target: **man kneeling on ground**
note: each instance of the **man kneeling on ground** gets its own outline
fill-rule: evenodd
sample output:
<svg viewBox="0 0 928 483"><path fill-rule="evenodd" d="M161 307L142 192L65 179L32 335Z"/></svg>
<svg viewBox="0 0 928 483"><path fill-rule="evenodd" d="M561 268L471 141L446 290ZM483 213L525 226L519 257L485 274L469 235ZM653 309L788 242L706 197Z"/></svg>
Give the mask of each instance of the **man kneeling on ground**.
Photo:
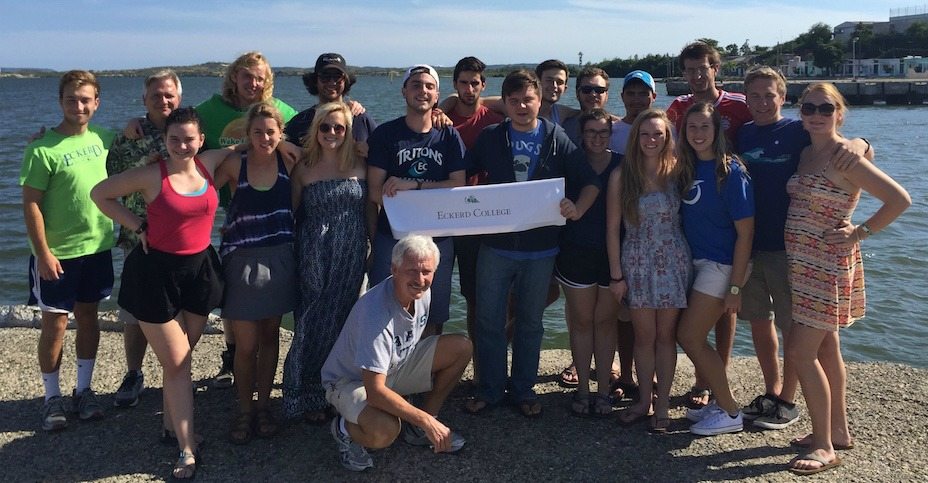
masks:
<svg viewBox="0 0 928 483"><path fill-rule="evenodd" d="M430 238L412 235L401 239L392 249L391 276L365 293L353 307L337 340L322 369L322 377L327 399L340 415L332 421L331 432L338 446L340 461L348 470L361 471L374 465L365 448L377 449L387 447L402 433L408 444L431 447L436 452L456 452L464 446L466 440L440 422L436 417L443 403L460 378L472 355L472 343L462 335L433 336L420 340L428 319L431 283L440 258L438 248ZM426 393L420 408L410 405L403 395Z"/></svg>

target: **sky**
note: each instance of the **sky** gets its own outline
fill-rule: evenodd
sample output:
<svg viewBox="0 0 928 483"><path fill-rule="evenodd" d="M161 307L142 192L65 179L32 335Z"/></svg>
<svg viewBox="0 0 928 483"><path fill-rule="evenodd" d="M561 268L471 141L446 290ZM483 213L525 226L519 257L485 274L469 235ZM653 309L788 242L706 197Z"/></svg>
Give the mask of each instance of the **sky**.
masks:
<svg viewBox="0 0 928 483"><path fill-rule="evenodd" d="M574 64L582 51L584 63L637 55L676 53L689 41L705 37L716 39L723 46L731 43L770 46L792 39L820 21L833 27L845 21L887 21L890 8L909 7L919 2L836 0L705 0L701 1L657 0L510 0L451 2L413 0L317 1L159 0L96 0L42 1L0 0L0 67L29 67L62 70L77 68L97 70L197 64L210 61L229 62L245 51L260 50L270 59L272 66L311 67L321 52L340 52L352 66L402 67L418 63L452 67L460 57L475 55L488 64L535 63L553 57Z"/></svg>

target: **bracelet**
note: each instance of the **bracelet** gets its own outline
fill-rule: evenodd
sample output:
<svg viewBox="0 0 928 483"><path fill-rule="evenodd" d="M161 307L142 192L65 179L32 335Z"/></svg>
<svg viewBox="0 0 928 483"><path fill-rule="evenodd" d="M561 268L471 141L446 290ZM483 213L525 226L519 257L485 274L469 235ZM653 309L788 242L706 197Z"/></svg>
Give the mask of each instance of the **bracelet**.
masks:
<svg viewBox="0 0 928 483"><path fill-rule="evenodd" d="M616 278L611 278L611 281L615 283L619 283L620 282L625 281L625 279L623 275L622 277Z"/></svg>
<svg viewBox="0 0 928 483"><path fill-rule="evenodd" d="M147 220L143 220L138 229L135 230L135 235L139 235L144 232L147 231L148 224Z"/></svg>

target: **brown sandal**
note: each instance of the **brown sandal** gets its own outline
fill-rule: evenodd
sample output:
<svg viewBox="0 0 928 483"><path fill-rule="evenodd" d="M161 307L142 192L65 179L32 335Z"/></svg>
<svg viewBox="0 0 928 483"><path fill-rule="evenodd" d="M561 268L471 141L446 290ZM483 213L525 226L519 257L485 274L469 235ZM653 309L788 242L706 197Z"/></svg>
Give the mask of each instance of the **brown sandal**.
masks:
<svg viewBox="0 0 928 483"><path fill-rule="evenodd" d="M253 433L253 427L252 423L253 419L252 413L248 412L239 412L233 420L232 423L228 438L231 443L239 445L244 445L251 441Z"/></svg>
<svg viewBox="0 0 928 483"><path fill-rule="evenodd" d="M279 428L276 420L273 416L270 411L266 409L261 409L256 414L254 427L256 435L260 438L269 438L273 436L278 432Z"/></svg>

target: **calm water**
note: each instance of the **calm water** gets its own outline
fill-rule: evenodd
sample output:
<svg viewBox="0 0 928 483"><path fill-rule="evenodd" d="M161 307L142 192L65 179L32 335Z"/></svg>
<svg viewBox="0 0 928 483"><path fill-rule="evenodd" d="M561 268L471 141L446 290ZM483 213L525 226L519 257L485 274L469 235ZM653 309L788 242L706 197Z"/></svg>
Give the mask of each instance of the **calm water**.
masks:
<svg viewBox="0 0 928 483"><path fill-rule="evenodd" d="M924 176L928 154L928 107L855 107L846 121L844 135L867 137L875 147L879 166L909 190L914 205L889 228L864 243L868 293L868 316L842 333L845 356L851 361L886 360L927 367L928 360L923 352L928 338L924 333L928 303L928 286L925 274L928 269L928 195L928 176ZM27 295L26 267L29 253L21 211L21 191L17 183L25 139L42 125L53 126L61 120L57 101L57 79L0 79L0 168L7 173L6 182L0 184L0 304L24 303ZM102 78L101 107L93 121L107 127L122 127L128 118L145 112L141 102L141 78ZM403 113L399 81L381 77L361 78L351 92L379 122L395 118ZM545 347L567 348L562 299L546 311ZM276 79L276 95L300 111L314 103L296 76ZM195 105L219 90L221 82L219 78L189 78L184 81L184 105ZM738 355L753 355L748 326L739 324L735 350ZM450 327L451 331L463 331L463 300L455 292ZM865 194L857 211L855 222L863 221L880 205ZM624 112L616 91L607 107L616 114ZM488 93L497 95L502 80L497 78L488 80ZM451 78L442 78L443 94L451 93ZM667 107L672 98L660 95L656 107ZM567 92L567 105L576 105L572 92ZM785 115L797 117L796 109L788 108Z"/></svg>

